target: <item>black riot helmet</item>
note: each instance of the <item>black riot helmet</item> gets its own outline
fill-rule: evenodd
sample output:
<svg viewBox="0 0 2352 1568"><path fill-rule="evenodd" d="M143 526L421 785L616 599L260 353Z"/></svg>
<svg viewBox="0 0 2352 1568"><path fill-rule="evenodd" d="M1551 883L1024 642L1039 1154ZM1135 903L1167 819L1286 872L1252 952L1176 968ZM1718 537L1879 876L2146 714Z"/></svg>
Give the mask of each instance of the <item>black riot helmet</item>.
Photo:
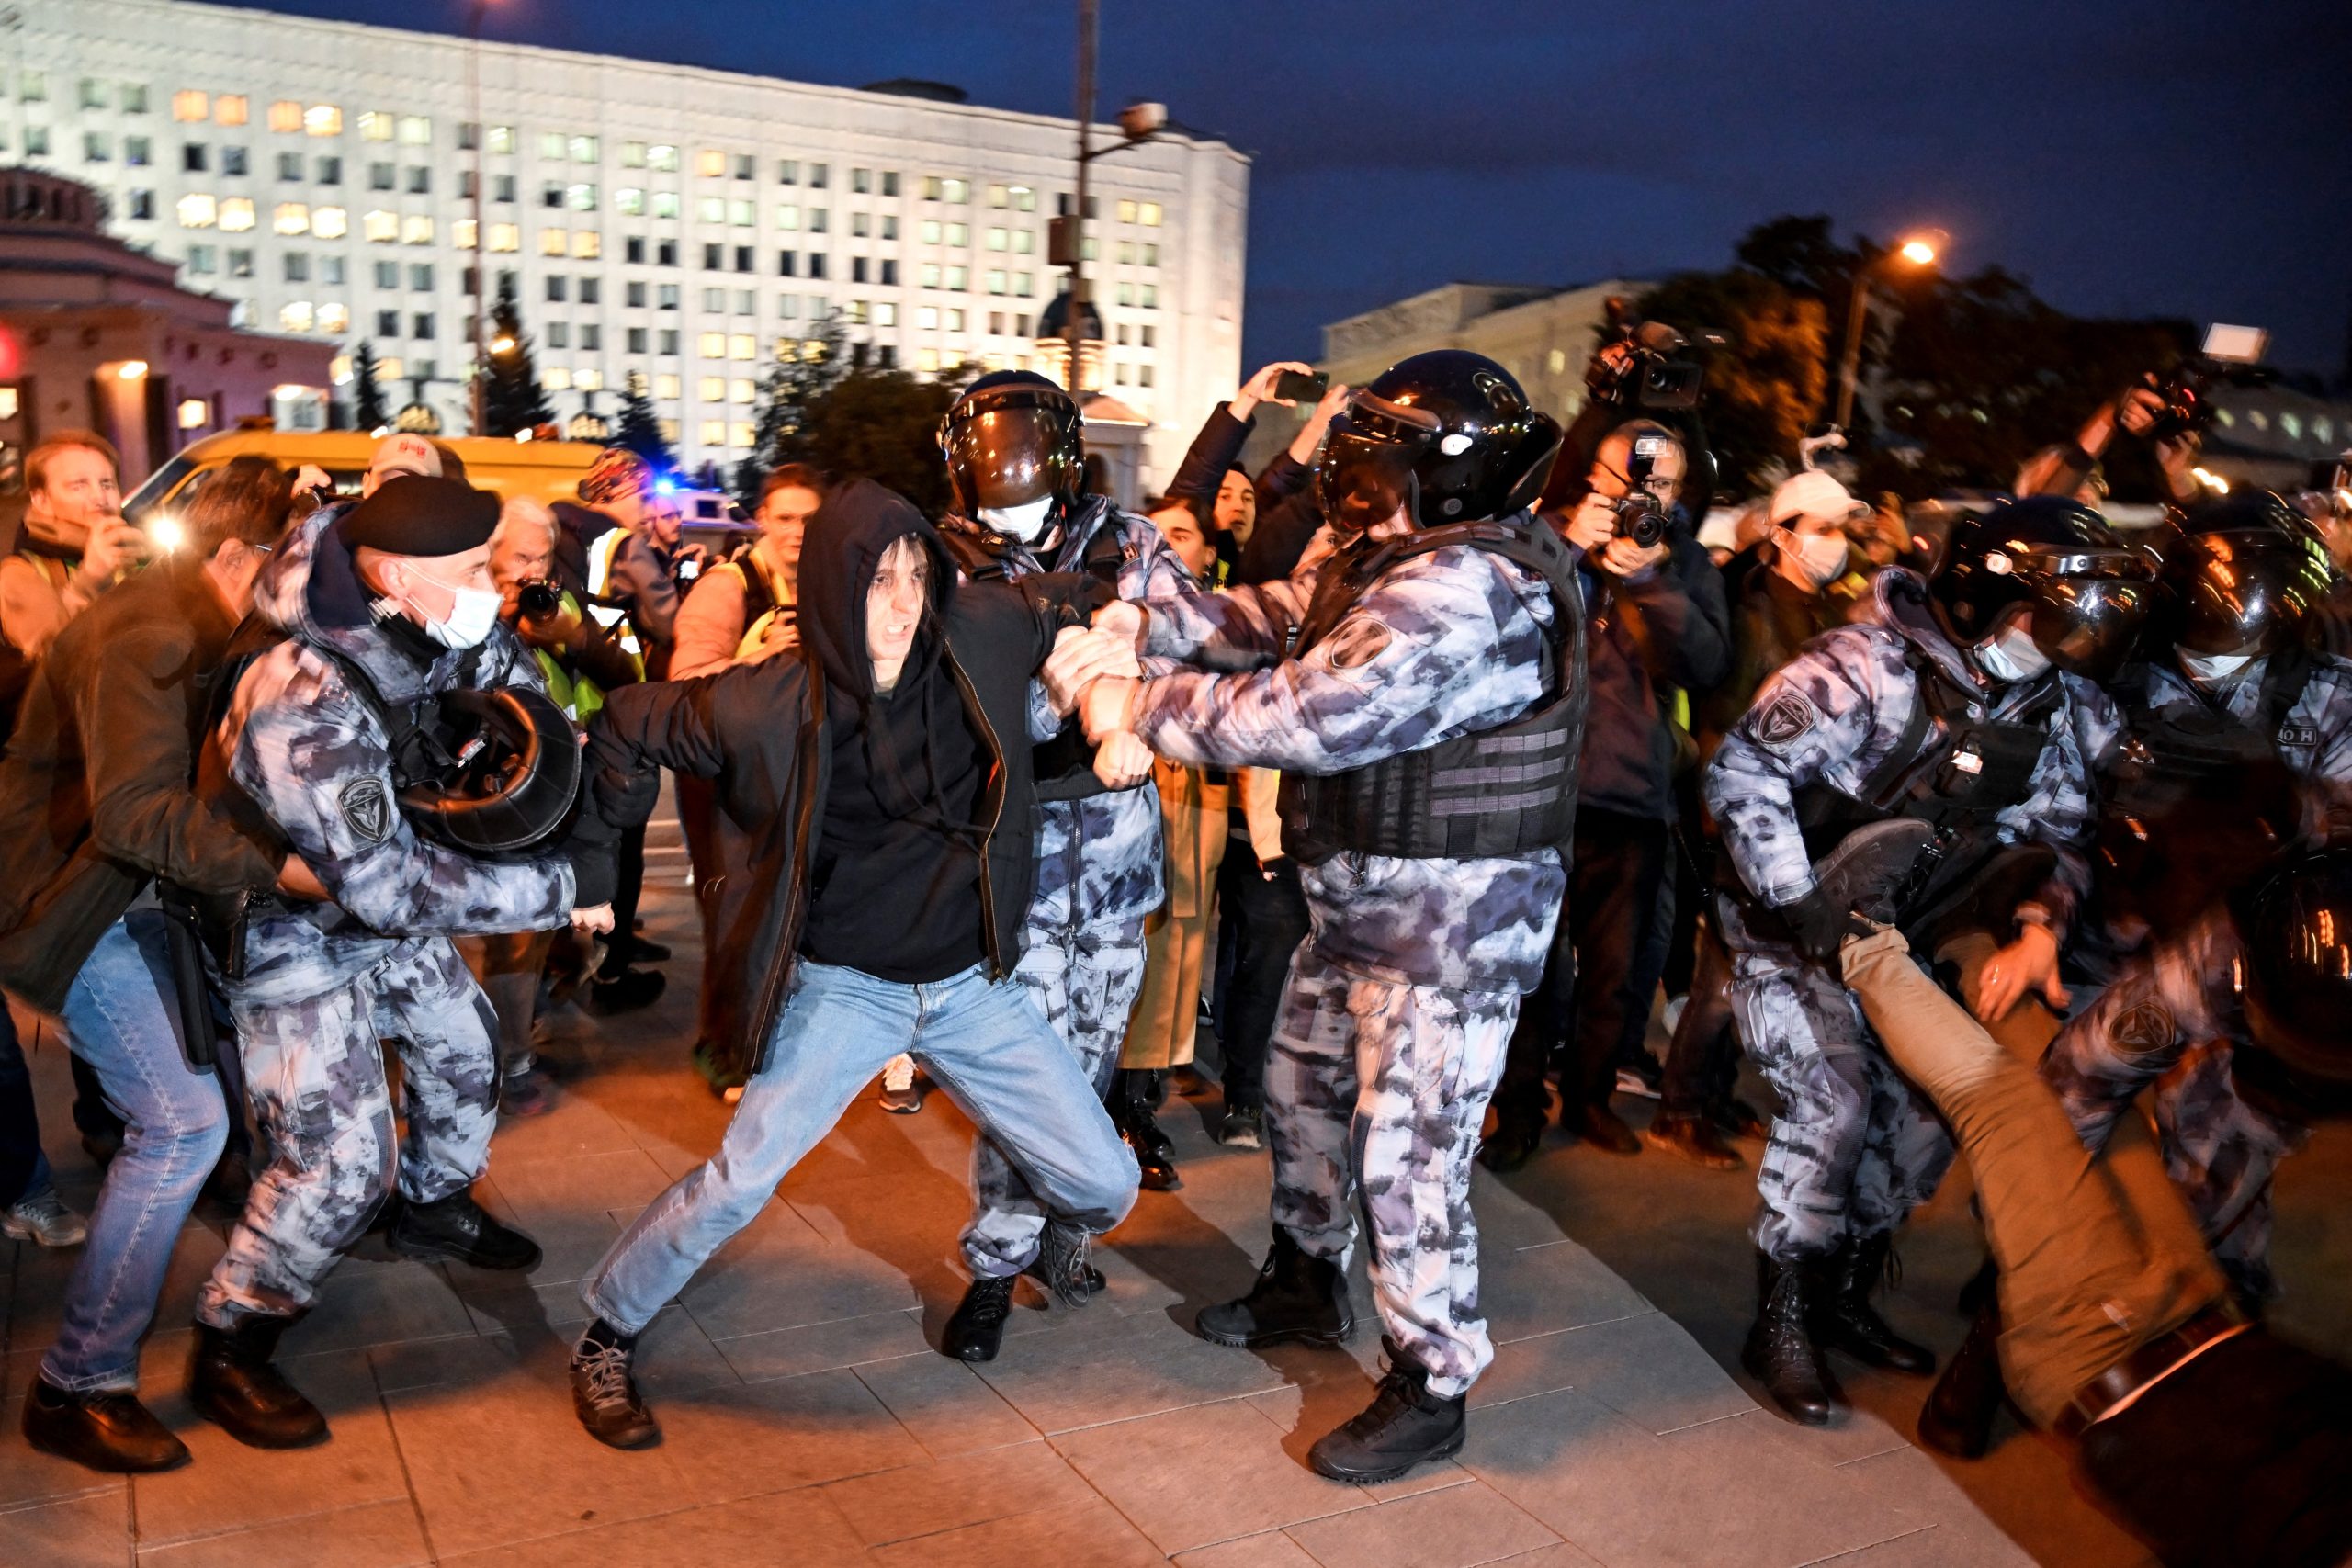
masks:
<svg viewBox="0 0 2352 1568"><path fill-rule="evenodd" d="M1341 533L1360 531L1386 520L1402 507L1416 526L1430 527L1503 517L1532 504L1541 491L1564 434L1555 419L1532 408L1518 382L1498 363L1464 350L1430 351L1404 359L1354 393L1332 422L1317 478L1326 517Z"/></svg>
<svg viewBox="0 0 2352 1568"><path fill-rule="evenodd" d="M2131 652L2153 604L2154 566L2146 555L2117 540L2098 513L2068 497L2038 494L2005 503L1984 516L1965 516L1954 525L1929 585L1930 604L1943 630L1958 644L1972 647L1994 634L2016 605L2029 607L2028 628L2034 643L2054 666L2095 680L2112 676Z"/></svg>
<svg viewBox="0 0 2352 1568"><path fill-rule="evenodd" d="M2352 1080L2352 849L2335 849L2311 855L2272 875L2236 914L2244 947L2243 1001L2252 1039L2297 1075L2341 1083Z"/></svg>
<svg viewBox="0 0 2352 1568"><path fill-rule="evenodd" d="M578 734L561 708L541 692L521 687L457 688L439 696L429 741L438 750L426 777L398 790L400 812L421 836L475 856L519 855L543 845L564 827L579 796L582 768Z"/></svg>
<svg viewBox="0 0 2352 1568"><path fill-rule="evenodd" d="M948 469L953 506L959 514L978 520L983 509L1012 508L1051 497L1062 515L1075 507L1085 491L1082 420L1077 402L1063 388L1036 372L1014 370L989 373L970 384L942 418L936 435Z"/></svg>
<svg viewBox="0 0 2352 1568"><path fill-rule="evenodd" d="M2298 638L2308 612L2327 596L2330 576L2324 545L2282 499L2269 491L2247 490L2199 503L2180 515L2166 530L2159 581L2164 592L2159 628L2168 642L2196 654L2267 656Z"/></svg>

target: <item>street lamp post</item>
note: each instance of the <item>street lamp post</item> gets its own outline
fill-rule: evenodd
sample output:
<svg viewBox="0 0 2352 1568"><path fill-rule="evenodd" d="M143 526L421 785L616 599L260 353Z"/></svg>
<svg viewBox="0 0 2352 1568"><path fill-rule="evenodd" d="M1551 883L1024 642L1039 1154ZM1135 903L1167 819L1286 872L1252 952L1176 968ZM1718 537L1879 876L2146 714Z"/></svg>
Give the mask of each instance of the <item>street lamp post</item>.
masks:
<svg viewBox="0 0 2352 1568"><path fill-rule="evenodd" d="M481 107L481 40L490 0L474 0L469 9L468 81L473 149L469 207L472 234L472 262L469 276L472 319L471 434L481 434L486 420L486 358L482 345L486 324L483 310L483 276L482 192L486 132Z"/></svg>
<svg viewBox="0 0 2352 1568"><path fill-rule="evenodd" d="M1853 278L1834 421L1841 428L1850 427L1859 374L1861 343L1871 296L1871 274L1891 261L1898 259L1916 268L1934 265L1946 237L1941 231L1929 231L1906 238L1895 250L1858 266Z"/></svg>
<svg viewBox="0 0 2352 1568"><path fill-rule="evenodd" d="M1080 0L1076 85L1077 168L1074 207L1068 218L1069 310L1063 328L1069 363L1069 389L1074 396L1082 396L1082 362L1088 287L1084 266L1084 239L1089 193L1089 173L1092 160L1149 141L1166 123L1163 105L1136 102L1121 111L1119 120L1124 140L1097 150L1091 146L1099 28L1099 0Z"/></svg>

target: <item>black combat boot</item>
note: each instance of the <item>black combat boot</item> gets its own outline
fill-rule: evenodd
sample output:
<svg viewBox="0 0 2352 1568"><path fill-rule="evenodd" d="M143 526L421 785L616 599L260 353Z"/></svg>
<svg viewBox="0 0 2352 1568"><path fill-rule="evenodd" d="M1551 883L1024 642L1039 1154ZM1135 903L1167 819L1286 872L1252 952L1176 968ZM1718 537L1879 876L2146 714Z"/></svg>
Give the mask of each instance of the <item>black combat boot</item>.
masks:
<svg viewBox="0 0 2352 1568"><path fill-rule="evenodd" d="M537 1267L543 1256L537 1244L522 1233L502 1224L481 1207L469 1191L462 1190L429 1203L402 1202L388 1235L390 1248L409 1258L449 1259L492 1270L525 1270Z"/></svg>
<svg viewBox="0 0 2352 1568"><path fill-rule="evenodd" d="M1814 1335L1821 1346L1848 1353L1868 1365L1914 1375L1928 1375L1935 1370L1935 1357L1929 1348L1901 1337L1870 1303L1870 1293L1888 1269L1893 1254L1892 1233L1860 1242L1850 1242L1835 1257L1831 1292L1819 1303Z"/></svg>
<svg viewBox="0 0 2352 1568"><path fill-rule="evenodd" d="M1930 1393L1918 1418L1917 1432L1923 1445L1951 1457L1972 1460L1981 1458L1990 1448L1993 1429L2007 1393L1996 1353L2001 1321L1997 1303L1988 1297L1979 1307L1968 1333Z"/></svg>
<svg viewBox="0 0 2352 1568"><path fill-rule="evenodd" d="M1332 1345L1341 1344L1351 1336L1354 1325L1343 1271L1338 1263L1306 1254L1277 1225L1272 1248L1256 1283L1246 1297L1204 1309L1196 1319L1196 1332L1215 1344L1249 1348L1291 1341Z"/></svg>
<svg viewBox="0 0 2352 1568"><path fill-rule="evenodd" d="M1084 1227L1064 1220L1048 1220L1041 1236L1038 1254L1022 1272L1037 1282L1064 1306L1079 1307L1107 1288L1106 1277L1090 1260L1091 1235Z"/></svg>
<svg viewBox="0 0 2352 1568"><path fill-rule="evenodd" d="M1498 1112L1495 1133L1483 1140L1477 1157L1482 1166L1498 1174L1509 1174L1525 1167L1540 1148L1546 1125L1546 1117Z"/></svg>
<svg viewBox="0 0 2352 1568"><path fill-rule="evenodd" d="M1000 1348L1004 1326L1012 1308L1017 1276L976 1276L943 1330L942 1352L948 1357L969 1362L993 1361Z"/></svg>
<svg viewBox="0 0 2352 1568"><path fill-rule="evenodd" d="M173 1469L190 1459L188 1449L128 1390L73 1393L60 1389L37 1374L26 1401L21 1429L31 1447L100 1472L111 1473L146 1473Z"/></svg>
<svg viewBox="0 0 2352 1568"><path fill-rule="evenodd" d="M1124 1069L1117 1073L1107 1105L1114 1125L1136 1156L1139 1170L1139 1185L1147 1190L1170 1191L1181 1190L1182 1182L1172 1159L1173 1142L1157 1122L1152 1100L1159 1075L1147 1069Z"/></svg>
<svg viewBox="0 0 2352 1568"><path fill-rule="evenodd" d="M246 1445L265 1449L289 1449L315 1444L329 1436L324 1416L270 1364L280 1337L299 1317L246 1313L227 1331L198 1322L187 1393L191 1407Z"/></svg>
<svg viewBox="0 0 2352 1568"><path fill-rule="evenodd" d="M1641 1135L1644 1143L1707 1168L1724 1170L1741 1168L1745 1161L1706 1115L1659 1111Z"/></svg>
<svg viewBox="0 0 2352 1568"><path fill-rule="evenodd" d="M569 1372L576 1416L589 1434L608 1446L625 1450L642 1448L659 1441L662 1431L642 1399L633 1376L633 1357L638 1337L623 1334L600 1317L586 1330L571 1355Z"/></svg>
<svg viewBox="0 0 2352 1568"><path fill-rule="evenodd" d="M1843 1394L1811 1334L1812 1307L1827 1292L1819 1263L1809 1260L1784 1261L1758 1253L1758 1313L1742 1350L1742 1366L1762 1384L1776 1404L1799 1423L1819 1426L1831 1424L1846 1408Z"/></svg>
<svg viewBox="0 0 2352 1568"><path fill-rule="evenodd" d="M1334 1480L1364 1485L1396 1479L1418 1464L1452 1456L1463 1448L1466 1428L1466 1398L1436 1396L1427 1388L1428 1371L1392 1340L1383 1338L1387 1368L1372 1404L1353 1418L1317 1440L1309 1450L1308 1462L1317 1472Z"/></svg>

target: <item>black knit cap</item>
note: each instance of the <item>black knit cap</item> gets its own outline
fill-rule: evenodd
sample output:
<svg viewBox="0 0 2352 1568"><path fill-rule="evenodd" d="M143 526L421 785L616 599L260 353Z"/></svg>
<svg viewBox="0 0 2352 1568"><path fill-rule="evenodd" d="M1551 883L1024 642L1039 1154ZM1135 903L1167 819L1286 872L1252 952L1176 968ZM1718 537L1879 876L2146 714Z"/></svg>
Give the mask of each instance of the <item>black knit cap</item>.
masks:
<svg viewBox="0 0 2352 1568"><path fill-rule="evenodd" d="M405 475L383 484L374 494L357 502L333 525L346 547L369 547L395 555L429 558L460 554L488 544L501 513L497 496L458 480L418 475Z"/></svg>

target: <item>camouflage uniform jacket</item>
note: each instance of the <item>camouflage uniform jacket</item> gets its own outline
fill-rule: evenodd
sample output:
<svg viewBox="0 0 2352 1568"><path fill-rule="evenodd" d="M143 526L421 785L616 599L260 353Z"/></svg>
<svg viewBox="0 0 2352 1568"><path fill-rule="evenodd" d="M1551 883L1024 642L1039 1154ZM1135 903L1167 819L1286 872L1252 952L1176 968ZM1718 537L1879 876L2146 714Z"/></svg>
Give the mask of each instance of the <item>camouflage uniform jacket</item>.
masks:
<svg viewBox="0 0 2352 1568"><path fill-rule="evenodd" d="M1335 774L1513 721L1542 698L1555 676L1545 631L1555 611L1543 578L1473 547L1453 546L1398 560L1365 591L1335 627L1300 660L1284 658L1289 635L1311 602L1319 563L1304 566L1292 578L1215 593L1151 598L1147 652L1203 667L1148 679L1137 700L1136 730L1158 755L1174 761ZM1319 953L1348 970L1400 984L1528 991L1538 982L1566 880L1559 853L1549 849L1531 855L1469 860L1401 859L1347 852L1303 871Z"/></svg>
<svg viewBox="0 0 2352 1568"><path fill-rule="evenodd" d="M1762 684L1745 716L1728 731L1703 773L1702 794L1745 886L1769 907L1782 907L1811 892L1814 879L1795 807L1798 791L1816 782L1858 799L1873 771L1900 743L1919 696L1919 679L1907 656L1931 658L1966 689L1986 691L1986 702L1971 716L2001 719L2039 701L2054 680L2064 696L2030 778L2027 799L1995 818L2001 842L2039 841L2057 851L2057 870L2038 897L2063 928L2088 886L2088 863L2081 849L2093 824L2090 763L2117 741L2121 719L2113 701L2090 682L2061 671L1989 690L1931 618L1917 574L1894 567L1876 577L1874 617L1821 634Z"/></svg>
<svg viewBox="0 0 2352 1568"><path fill-rule="evenodd" d="M366 670L388 704L412 704L454 687L469 654L437 649L428 663L371 618L348 552L326 531L342 509L329 509L306 521L279 547L256 587L255 615L293 634L258 657L244 671L218 738L230 776L335 897L332 905L301 904L255 911L247 926L244 976L233 989L244 1006L289 1002L322 994L376 967L406 939L547 929L562 923L573 899L573 873L559 859L492 864L417 838L397 807L386 728L323 648ZM475 684L541 687L532 657L502 622L478 654Z"/></svg>
<svg viewBox="0 0 2352 1568"><path fill-rule="evenodd" d="M1028 913L1032 923L1057 930L1141 919L1159 908L1165 897L1160 804L1156 786L1148 778L1133 789L1095 795L1077 801L1040 801L1036 842L1037 881ZM1003 558L1010 577L1082 570L1088 546L1104 529L1116 533L1123 548L1117 593L1127 601L1189 592L1195 584L1152 523L1091 496L1057 546L1043 557L1018 540L1005 540ZM1052 739L1066 723L1052 714L1041 681L1031 686L1030 739L1037 744ZM952 516L942 526L949 531L983 532L982 525Z"/></svg>
<svg viewBox="0 0 2352 1568"><path fill-rule="evenodd" d="M2300 697L2284 716L2272 740L2281 762L2291 773L2313 784L2304 797L2304 834L2314 843L2352 834L2352 659L2317 651ZM2160 715L2177 709L2217 707L2233 720L2248 726L2262 722L2268 659L2252 661L2219 688L2199 689L2177 667L2152 661L2134 669L2144 671L2145 707Z"/></svg>

